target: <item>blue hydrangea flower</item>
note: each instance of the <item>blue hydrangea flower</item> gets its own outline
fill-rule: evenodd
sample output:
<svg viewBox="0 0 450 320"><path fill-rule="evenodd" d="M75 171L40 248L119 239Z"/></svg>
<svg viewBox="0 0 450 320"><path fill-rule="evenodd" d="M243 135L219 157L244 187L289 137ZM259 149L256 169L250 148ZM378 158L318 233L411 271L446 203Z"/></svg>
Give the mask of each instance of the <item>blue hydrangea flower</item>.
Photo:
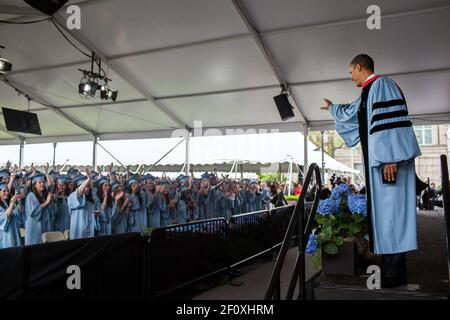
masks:
<svg viewBox="0 0 450 320"><path fill-rule="evenodd" d="M336 213L339 211L340 199L331 197L330 198L323 200L319 201L319 205L317 210L319 214L323 215L327 215Z"/></svg>
<svg viewBox="0 0 450 320"><path fill-rule="evenodd" d="M317 237L314 233L311 233L309 237L306 249L306 254L314 254L316 253L318 248Z"/></svg>
<svg viewBox="0 0 450 320"><path fill-rule="evenodd" d="M341 184L337 186L332 190L331 197L335 198L339 198L344 194L352 194L352 191L348 185L344 183L341 183Z"/></svg>
<svg viewBox="0 0 450 320"><path fill-rule="evenodd" d="M364 216L367 216L367 200L365 195L359 195L349 194L348 199L348 204L350 211L354 214L360 214Z"/></svg>

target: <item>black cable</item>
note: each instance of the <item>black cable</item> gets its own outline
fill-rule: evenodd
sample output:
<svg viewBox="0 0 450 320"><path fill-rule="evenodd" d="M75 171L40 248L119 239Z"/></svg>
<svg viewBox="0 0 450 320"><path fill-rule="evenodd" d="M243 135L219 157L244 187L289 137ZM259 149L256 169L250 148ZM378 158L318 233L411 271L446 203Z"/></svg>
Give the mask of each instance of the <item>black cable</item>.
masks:
<svg viewBox="0 0 450 320"><path fill-rule="evenodd" d="M51 20L51 18L46 18L44 19L37 20L31 21L23 21L25 22L16 21L0 20L0 23L7 24L22 24L22 25L38 23L46 21Z"/></svg>
<svg viewBox="0 0 450 320"><path fill-rule="evenodd" d="M61 29L55 22L53 19L49 19L49 20L56 28L65 39L76 49L84 55L91 59L92 59L92 55L85 52L73 43L66 35Z"/></svg>
<svg viewBox="0 0 450 320"><path fill-rule="evenodd" d="M105 77L106 77L106 73L104 69L101 66L100 62L96 59L94 58L93 60L92 54L89 54L85 52L76 45L70 40L64 32L51 17L50 19L46 19L52 22L52 23L63 37L76 49L81 53L87 57L88 57L94 61L95 61L96 65L99 66L100 70L103 72Z"/></svg>

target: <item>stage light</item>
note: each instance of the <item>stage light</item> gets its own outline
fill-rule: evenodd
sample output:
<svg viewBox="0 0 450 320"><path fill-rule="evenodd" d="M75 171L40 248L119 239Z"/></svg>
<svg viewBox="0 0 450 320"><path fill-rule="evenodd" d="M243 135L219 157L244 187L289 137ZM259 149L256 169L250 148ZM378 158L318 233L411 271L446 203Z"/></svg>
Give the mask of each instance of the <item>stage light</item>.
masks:
<svg viewBox="0 0 450 320"><path fill-rule="evenodd" d="M98 86L95 82L87 78L83 77L80 82L79 87L79 94L80 94L87 98L90 97L94 97L96 93Z"/></svg>
<svg viewBox="0 0 450 320"><path fill-rule="evenodd" d="M97 59L93 52L91 62L91 67L90 71L88 70L78 69L83 75L79 85L79 94L83 97L87 99L94 97L104 100L111 100L114 102L116 101L118 94L118 90L114 91L110 89L109 84L112 80L108 78L106 72L102 69L101 64L101 59ZM98 67L98 72L94 72L94 68L96 64ZM100 94L96 96L98 90Z"/></svg>
<svg viewBox="0 0 450 320"><path fill-rule="evenodd" d="M0 73L3 74L10 72L12 69L12 64L7 60L3 58L0 58Z"/></svg>
<svg viewBox="0 0 450 320"><path fill-rule="evenodd" d="M116 101L118 93L117 89L116 91L111 90L108 85L106 81L105 83L100 89L100 98L103 100L112 100L113 102L117 102Z"/></svg>
<svg viewBox="0 0 450 320"><path fill-rule="evenodd" d="M0 74L4 74L10 72L12 69L12 65L8 60L3 58L0 55ZM5 46L1 45L0 46L1 49L5 49Z"/></svg>
<svg viewBox="0 0 450 320"><path fill-rule="evenodd" d="M110 91L109 93L109 97L113 102L117 102L116 101L118 95L118 91L117 90L115 91Z"/></svg>

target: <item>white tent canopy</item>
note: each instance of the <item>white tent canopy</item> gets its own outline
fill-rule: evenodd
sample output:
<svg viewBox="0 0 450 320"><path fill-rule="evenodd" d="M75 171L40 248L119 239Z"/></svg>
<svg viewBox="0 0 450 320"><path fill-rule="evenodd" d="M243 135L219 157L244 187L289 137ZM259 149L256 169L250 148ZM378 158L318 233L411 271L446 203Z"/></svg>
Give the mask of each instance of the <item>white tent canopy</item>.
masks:
<svg viewBox="0 0 450 320"><path fill-rule="evenodd" d="M304 165L304 141L302 133L291 133L253 134L247 134L244 136L215 136L192 138L190 144L190 152L191 154L190 163L194 165L202 164L200 165L223 163L244 162L265 164L268 170L277 171L278 163L283 162L292 162L300 165ZM180 145L158 163L162 165L166 165L183 164L185 160L184 156L185 149ZM352 173L360 172L350 168L337 161L325 153L324 160L325 169L330 169L336 171ZM312 142L308 142L308 146L309 162L314 162L321 166L322 164L322 152ZM151 161L157 161L160 156L153 153L149 150L141 153L148 163ZM105 144L106 148L120 159L126 156L118 147L113 147ZM275 170L270 165L274 165ZM169 149L172 145L166 147Z"/></svg>
<svg viewBox="0 0 450 320"><path fill-rule="evenodd" d="M27 99L18 96L11 84L34 99L28 108L38 114L43 133L42 137L0 132L0 144L17 143L17 138L25 138L28 143L62 141L89 140L95 135L102 140L147 137L168 137L174 128L193 127L195 121L202 121L204 127L224 128L228 127L277 128L283 131L301 131L304 119L312 129L331 124L329 114L319 110L323 96L337 102L349 102L358 95L358 90L347 78L349 61L356 53L367 52L375 58L377 73L390 75L399 83L408 99L409 111L417 123L450 122L450 44L448 31L450 27L450 4L448 0L421 0L377 1L382 13L381 30L369 30L366 26L367 8L374 1L250 0L151 0L87 0L67 3L80 3L83 28L66 32L83 51L94 52L102 58L114 88L119 89L119 100L114 104L82 99L77 92L81 74L77 68L89 69L89 60L69 44L49 21L28 25L0 24L0 43L7 48L0 53L13 63L13 72L5 77L9 82L0 82L0 105L23 110L28 110ZM42 18L23 1L0 0L0 19L35 19ZM282 123L272 98L280 92L280 81L290 85L296 117ZM54 16L61 28L66 28L66 13L64 8ZM0 118L0 128L6 127Z"/></svg>

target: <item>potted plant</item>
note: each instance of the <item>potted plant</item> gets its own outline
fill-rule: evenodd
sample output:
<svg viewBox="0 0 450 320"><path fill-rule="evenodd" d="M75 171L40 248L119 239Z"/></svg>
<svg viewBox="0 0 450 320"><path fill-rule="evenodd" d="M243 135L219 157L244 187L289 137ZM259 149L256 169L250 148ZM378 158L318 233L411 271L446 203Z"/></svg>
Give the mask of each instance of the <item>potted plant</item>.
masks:
<svg viewBox="0 0 450 320"><path fill-rule="evenodd" d="M360 243L366 243L365 236L368 232L367 209L367 203L365 195L358 195L353 193L350 187L343 183L333 189L330 198L320 201L315 219L317 226L313 231L309 238L307 246L306 253L314 255L314 259L317 266L322 266L322 270L326 273L341 274L354 274L357 255L356 244L358 244L358 249L365 246ZM363 248L358 253L363 253Z"/></svg>

